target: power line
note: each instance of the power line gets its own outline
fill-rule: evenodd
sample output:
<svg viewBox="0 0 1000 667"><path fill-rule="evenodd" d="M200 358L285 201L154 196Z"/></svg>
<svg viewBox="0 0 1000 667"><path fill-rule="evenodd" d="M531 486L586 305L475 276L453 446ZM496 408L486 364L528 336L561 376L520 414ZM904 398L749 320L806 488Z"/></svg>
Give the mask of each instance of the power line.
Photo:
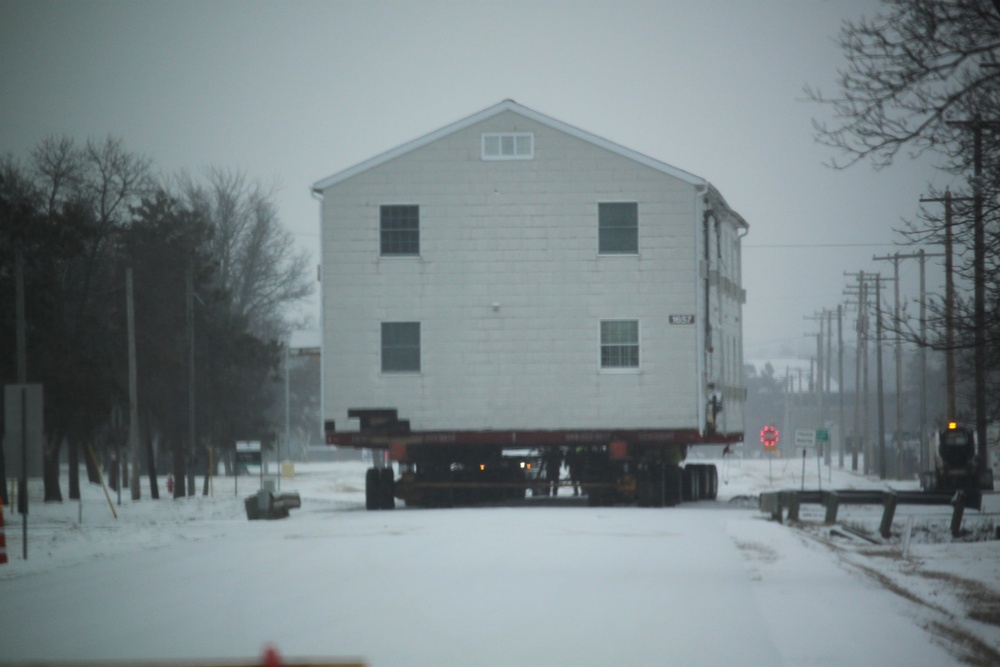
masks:
<svg viewBox="0 0 1000 667"><path fill-rule="evenodd" d="M827 248L850 247L898 247L898 244L889 242L890 243L829 243L825 244L821 243L817 244L748 244L741 246L744 248Z"/></svg>

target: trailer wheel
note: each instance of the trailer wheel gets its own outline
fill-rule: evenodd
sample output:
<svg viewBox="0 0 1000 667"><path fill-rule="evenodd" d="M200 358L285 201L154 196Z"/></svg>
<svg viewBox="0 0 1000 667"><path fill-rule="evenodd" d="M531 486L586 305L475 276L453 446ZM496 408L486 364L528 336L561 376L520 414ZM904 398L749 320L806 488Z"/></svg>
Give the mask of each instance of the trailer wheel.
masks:
<svg viewBox="0 0 1000 667"><path fill-rule="evenodd" d="M706 499L714 501L717 500L718 494L718 468L713 464L706 466L708 474L708 480L706 492Z"/></svg>
<svg viewBox="0 0 1000 667"><path fill-rule="evenodd" d="M379 471L373 467L366 470L365 487L365 502L366 510L375 510L379 508L380 478Z"/></svg>
<svg viewBox="0 0 1000 667"><path fill-rule="evenodd" d="M392 468L384 468L378 471L378 509L395 509L394 485L395 483Z"/></svg>
<svg viewBox="0 0 1000 667"><path fill-rule="evenodd" d="M587 493L588 499L588 505L592 507L603 507L613 505L615 492L612 483L609 479L597 479L600 484L589 489Z"/></svg>
<svg viewBox="0 0 1000 667"><path fill-rule="evenodd" d="M682 501L696 501L701 498L702 480L702 466L698 464L688 464L682 470Z"/></svg>
<svg viewBox="0 0 1000 667"><path fill-rule="evenodd" d="M655 508L661 508L665 506L666 476L666 466L662 463L656 463L651 467L650 474L649 506Z"/></svg>
<svg viewBox="0 0 1000 667"><path fill-rule="evenodd" d="M677 464L667 464L664 468L664 489L663 494L664 502L664 506L671 507L675 506L681 502L683 490L683 471Z"/></svg>
<svg viewBox="0 0 1000 667"><path fill-rule="evenodd" d="M638 507L650 507L652 499L652 480L653 476L651 467L643 467L638 470L636 476L637 484L636 501Z"/></svg>
<svg viewBox="0 0 1000 667"><path fill-rule="evenodd" d="M710 471L713 467L706 464L699 464L697 477L699 489L698 498L700 500L706 500L710 498L711 489L710 488L711 478Z"/></svg>

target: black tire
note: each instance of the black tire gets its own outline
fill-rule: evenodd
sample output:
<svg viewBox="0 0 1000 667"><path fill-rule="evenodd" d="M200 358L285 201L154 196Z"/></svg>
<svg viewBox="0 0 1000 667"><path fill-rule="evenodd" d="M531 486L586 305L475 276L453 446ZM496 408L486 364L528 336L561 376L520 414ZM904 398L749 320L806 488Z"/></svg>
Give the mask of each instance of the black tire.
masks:
<svg viewBox="0 0 1000 667"><path fill-rule="evenodd" d="M378 501L379 509L395 509L394 484L395 483L392 468L384 468L379 470L379 488Z"/></svg>
<svg viewBox="0 0 1000 667"><path fill-rule="evenodd" d="M682 501L687 502L699 500L700 488L700 466L696 464L688 464L682 470Z"/></svg>
<svg viewBox="0 0 1000 667"><path fill-rule="evenodd" d="M610 485L610 482L606 479L594 480L603 484L588 490L588 505L592 507L603 507L612 505L614 496L614 492Z"/></svg>
<svg viewBox="0 0 1000 667"><path fill-rule="evenodd" d="M650 507L656 508L660 508L664 507L666 502L665 493L665 486L666 466L662 463L656 463L651 467L650 484Z"/></svg>
<svg viewBox="0 0 1000 667"><path fill-rule="evenodd" d="M651 499L651 473L649 467L643 467L638 470L636 474L636 503L638 507L648 507Z"/></svg>
<svg viewBox="0 0 1000 667"><path fill-rule="evenodd" d="M705 500L709 498L710 472L709 473L710 465L698 464L696 474L698 482L698 489L697 500Z"/></svg>
<svg viewBox="0 0 1000 667"><path fill-rule="evenodd" d="M664 467L664 489L663 494L664 502L664 506L671 507L678 505L682 500L683 490L683 471L677 464L666 464Z"/></svg>
<svg viewBox="0 0 1000 667"><path fill-rule="evenodd" d="M373 467L366 470L365 487L365 502L366 510L374 510L379 509L379 496L381 488L379 471Z"/></svg>
<svg viewBox="0 0 1000 667"><path fill-rule="evenodd" d="M718 468L713 464L706 466L708 474L708 478L706 499L714 501L718 499Z"/></svg>

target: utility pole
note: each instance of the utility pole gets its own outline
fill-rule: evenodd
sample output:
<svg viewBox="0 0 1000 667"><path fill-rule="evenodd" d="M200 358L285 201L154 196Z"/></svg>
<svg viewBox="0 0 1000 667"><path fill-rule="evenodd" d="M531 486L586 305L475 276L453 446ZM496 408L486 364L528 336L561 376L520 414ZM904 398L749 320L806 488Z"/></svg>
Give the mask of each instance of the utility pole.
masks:
<svg viewBox="0 0 1000 667"><path fill-rule="evenodd" d="M786 434L791 433L790 420L790 403L793 384L790 369L786 366L784 393L785 398L784 402L783 423L782 427Z"/></svg>
<svg viewBox="0 0 1000 667"><path fill-rule="evenodd" d="M852 425L850 433L851 443L850 447L853 470L857 471L857 449L860 439L860 341L856 340L853 383L852 391L854 396L852 408ZM860 293L854 293L848 288L843 291L846 296L854 296L854 300L846 299L844 307L844 315L850 306L855 306L859 313L858 320L855 321L855 332L858 333L858 321L860 317Z"/></svg>
<svg viewBox="0 0 1000 667"><path fill-rule="evenodd" d="M857 273L845 273L844 276L854 276L857 280L856 294L858 311L856 323L857 343L855 365L855 392L854 435L852 445L852 471L859 471L859 451L864 453L863 473L867 475L870 471L872 456L869 433L870 423L869 409L868 356L868 301L867 290L871 276L861 271Z"/></svg>
<svg viewBox="0 0 1000 667"><path fill-rule="evenodd" d="M832 355L832 317L833 311L825 309L827 326L825 359L826 365L824 373L825 383L824 390L825 394L829 397L831 393ZM832 460L832 440L828 440L824 453L824 462L829 468ZM822 426L826 428L825 412L821 413Z"/></svg>
<svg viewBox="0 0 1000 667"><path fill-rule="evenodd" d="M188 390L189 442L189 451L190 461L187 467L187 495L194 495L194 460L197 454L196 443L195 384L195 342L194 337L193 274L194 269L193 259L189 261L186 273L186 315L188 334L188 362L189 386Z"/></svg>
<svg viewBox="0 0 1000 667"><path fill-rule="evenodd" d="M921 198L919 202L943 202L945 210L944 239L945 275L945 336L946 394L946 421L951 421L957 418L956 378L955 357L954 307L955 299L953 252L953 201L971 200L967 197L953 197L948 188L943 197L938 198ZM922 337L926 340L926 336L922 333Z"/></svg>
<svg viewBox="0 0 1000 667"><path fill-rule="evenodd" d="M855 322L856 346L855 350L853 391L854 399L852 414L851 449L852 470L856 472L858 468L859 443L861 442L861 355L861 293L860 286L854 292L849 288L844 290L844 295L855 296L855 301L847 300L847 305L855 305L858 313Z"/></svg>
<svg viewBox="0 0 1000 667"><path fill-rule="evenodd" d="M138 442L137 380L135 330L133 295L133 272L131 267L127 267L126 274L127 319L128 337L129 389L130 414L129 435L129 455L132 463L131 480L131 497L133 501L140 498ZM121 480L124 476L119 474L118 504L121 504L120 492ZM122 465L121 457L119 456L118 466Z"/></svg>
<svg viewBox="0 0 1000 667"><path fill-rule="evenodd" d="M844 407L844 373L843 358L844 348L842 318L843 310L842 305L838 304L837 309L838 351L838 388L839 410L839 426L838 430L839 448L838 464L840 469L844 469L844 442L846 430Z"/></svg>
<svg viewBox="0 0 1000 667"><path fill-rule="evenodd" d="M17 241L15 247L15 299L17 384L22 385L27 384L26 343L26 320L24 274L24 257L21 242ZM10 502L7 492L7 473L17 480L17 494L23 501L23 506L27 508L27 464L26 457L22 451L22 470L7 472L5 463L0 480L0 498L5 502ZM27 513L22 513L23 532L27 534ZM27 550L27 539L24 543L25 558ZM22 411L24 409L22 400Z"/></svg>
<svg viewBox="0 0 1000 667"><path fill-rule="evenodd" d="M896 479L903 479L903 443L902 439L903 431L902 384L903 379L902 366L902 347L899 282L899 263L902 258L898 252L890 256L881 257L873 256L873 261L892 261L894 272L894 313L893 318L895 333L895 378L896 412L895 444L896 454Z"/></svg>
<svg viewBox="0 0 1000 667"><path fill-rule="evenodd" d="M919 438L920 448L919 464L921 473L926 472L929 468L927 423L928 419L927 408L927 352L926 289L925 266L927 255L922 248L919 252L920 272L920 338L925 344L920 346L921 379L920 412L920 434Z"/></svg>
<svg viewBox="0 0 1000 667"><path fill-rule="evenodd" d="M288 332L285 343L284 366L285 394L284 396L285 420L284 445L289 459L291 451L290 444L290 385L289 364L290 348L292 332ZM278 489L280 492L281 474L281 458L279 454L278 458L278 474L277 479Z"/></svg>
<svg viewBox="0 0 1000 667"><path fill-rule="evenodd" d="M928 257L946 257L946 264L950 264L949 253L927 253L921 248L917 253L907 254L896 253L890 256L872 258L876 261L892 261L894 265L895 284L895 313L896 329L901 330L899 310L899 261L907 259L919 259L920 265L920 355L921 368L920 401L920 458L921 470L925 469L927 441L926 354L927 341L926 320L926 289L925 262ZM897 406L897 450L899 467L897 471L902 473L902 408L901 397L902 367L901 336L897 336L896 356ZM954 387L954 362L952 344L949 343L947 353L950 366L949 393L949 415L953 415ZM946 300L946 313L953 309L953 289L950 267L946 270L949 294ZM946 192L946 215L948 219L946 237L947 243L950 247L950 232L951 200L950 192ZM949 323L948 335L953 337L953 332Z"/></svg>
<svg viewBox="0 0 1000 667"><path fill-rule="evenodd" d="M27 383L26 362L26 328L24 274L24 257L21 243L18 242L15 249L15 279L16 341L17 363L17 382L22 385Z"/></svg>
<svg viewBox="0 0 1000 667"><path fill-rule="evenodd" d="M830 394L832 369L832 310L824 309L811 317L806 317L807 320L819 320L820 330L817 336L817 380L816 389L818 400L818 422L817 426L825 428L827 424L826 413L826 397ZM823 453L825 465L831 465L831 452L832 446L829 442Z"/></svg>
<svg viewBox="0 0 1000 667"><path fill-rule="evenodd" d="M886 480L886 463L885 440L884 436L885 427L883 373L882 352L882 322L881 299L881 275L876 272L875 277L876 304L875 308L876 328L876 352L878 407L878 428L879 462L879 480Z"/></svg>
<svg viewBox="0 0 1000 667"><path fill-rule="evenodd" d="M815 382L815 388L818 412L818 424L815 426L822 426L825 420L824 397L824 329L823 325L825 318L825 311L820 311L822 312L803 318L807 320L819 321L820 327L818 334L805 334L808 336L815 335L817 343Z"/></svg>
<svg viewBox="0 0 1000 667"><path fill-rule="evenodd" d="M985 317L985 242L983 204L983 163L982 137L983 129L987 127L1000 127L1000 121L985 121L978 117L968 121L952 121L947 124L970 129L973 133L973 176L972 181L974 217L973 225L974 309L974 357L976 431L979 470L986 470L989 465L987 450L986 382Z"/></svg>
<svg viewBox="0 0 1000 667"><path fill-rule="evenodd" d="M863 384L863 398L860 402L863 413L863 435L865 459L864 464L864 475L872 472L874 459L873 442L869 436L870 432L869 399L868 357L867 342L869 338L868 309L868 292L871 285L875 287L876 334L875 338L878 403L878 432L879 456L882 463L880 474L884 476L885 467L884 462L884 401L881 345L882 341L881 310L881 287L884 280L880 274L866 274L862 271L856 274L844 273L848 276L856 276L858 281L859 306L858 323L859 346L864 352L858 365Z"/></svg>

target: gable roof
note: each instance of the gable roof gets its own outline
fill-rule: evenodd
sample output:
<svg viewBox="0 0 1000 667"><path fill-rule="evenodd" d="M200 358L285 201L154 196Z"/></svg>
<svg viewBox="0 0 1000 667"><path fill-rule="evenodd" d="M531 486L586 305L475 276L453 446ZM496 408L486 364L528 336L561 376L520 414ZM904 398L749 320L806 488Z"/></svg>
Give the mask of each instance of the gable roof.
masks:
<svg viewBox="0 0 1000 667"><path fill-rule="evenodd" d="M319 193L334 185L451 134L507 111L516 113L541 124L560 131L615 153L700 188L705 188L709 186L706 180L685 171L649 157L600 137L552 118L516 103L510 98L493 106L369 159L354 166L334 174L313 184L312 192Z"/></svg>

